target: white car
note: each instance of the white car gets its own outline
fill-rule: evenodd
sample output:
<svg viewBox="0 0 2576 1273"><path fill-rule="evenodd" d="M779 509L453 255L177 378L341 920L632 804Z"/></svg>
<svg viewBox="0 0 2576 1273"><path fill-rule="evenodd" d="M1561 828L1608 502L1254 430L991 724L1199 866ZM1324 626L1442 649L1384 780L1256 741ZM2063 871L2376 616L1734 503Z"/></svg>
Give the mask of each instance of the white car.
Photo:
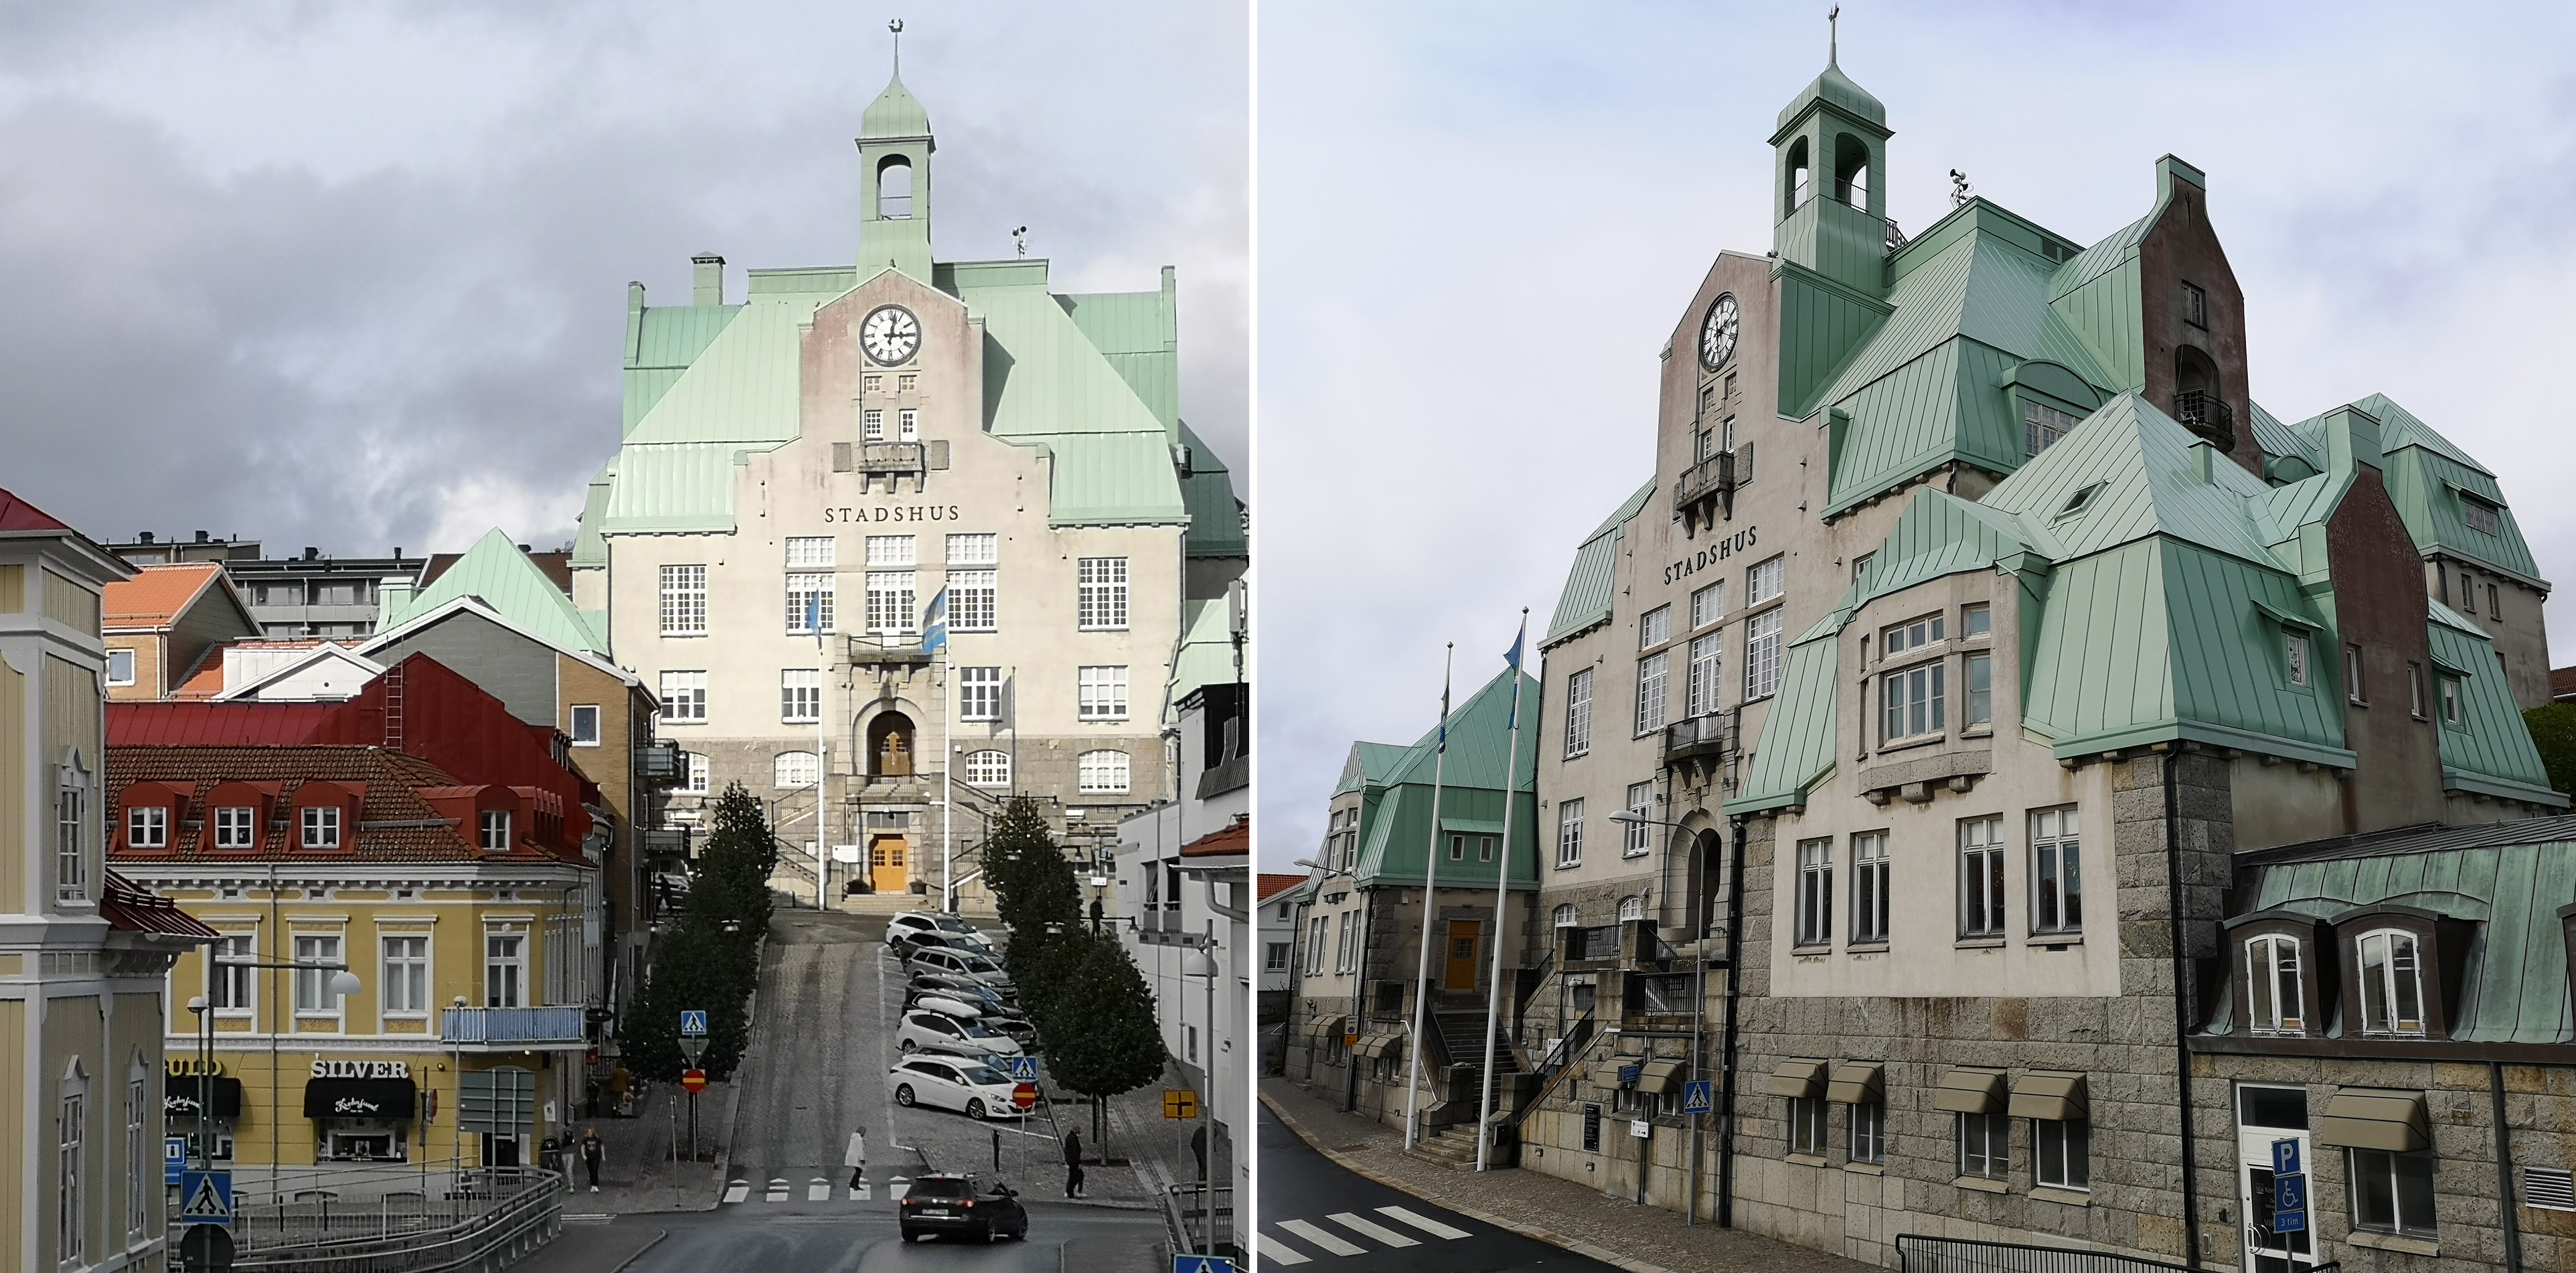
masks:
<svg viewBox="0 0 2576 1273"><path fill-rule="evenodd" d="M910 912L895 915L889 920L885 939L888 944L896 944L906 933L936 933L944 936L966 939L986 951L993 949L993 942L974 926L953 917L928 913Z"/></svg>
<svg viewBox="0 0 2576 1273"><path fill-rule="evenodd" d="M962 1021L977 1021L985 1015L982 1011L960 999L937 995L925 995L915 1000L911 1006L916 1010L934 1013Z"/></svg>
<svg viewBox="0 0 2576 1273"><path fill-rule="evenodd" d="M908 1053L927 1044L973 1049L994 1055L1015 1056L1022 1053L1019 1043L1003 1032L969 1021L962 1021L934 1012L914 1010L905 1013L897 1038L898 1049Z"/></svg>
<svg viewBox="0 0 2576 1273"><path fill-rule="evenodd" d="M953 950L933 947L915 950L907 959L907 970L911 973L932 972L967 976L997 987L1008 984L1008 975L998 962L986 957Z"/></svg>
<svg viewBox="0 0 2576 1273"><path fill-rule="evenodd" d="M1026 1116L1013 1102L1014 1082L998 1070L970 1059L945 1056L910 1056L888 1072L887 1088L897 1104L908 1107L923 1105L962 1111L975 1120L999 1117L1017 1118Z"/></svg>

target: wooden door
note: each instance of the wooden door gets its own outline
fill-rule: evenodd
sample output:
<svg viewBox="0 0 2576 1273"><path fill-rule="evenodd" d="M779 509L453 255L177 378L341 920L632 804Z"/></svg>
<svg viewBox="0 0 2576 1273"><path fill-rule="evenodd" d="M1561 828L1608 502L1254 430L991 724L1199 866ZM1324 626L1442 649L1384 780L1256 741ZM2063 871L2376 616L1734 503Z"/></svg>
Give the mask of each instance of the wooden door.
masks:
<svg viewBox="0 0 2576 1273"><path fill-rule="evenodd" d="M1447 945L1443 989L1450 991L1474 991L1477 983L1477 957L1481 928L1480 921L1450 921L1447 927Z"/></svg>
<svg viewBox="0 0 2576 1273"><path fill-rule="evenodd" d="M872 840L869 847L871 886L877 893L894 893L906 891L909 885L908 842L903 836L879 836Z"/></svg>

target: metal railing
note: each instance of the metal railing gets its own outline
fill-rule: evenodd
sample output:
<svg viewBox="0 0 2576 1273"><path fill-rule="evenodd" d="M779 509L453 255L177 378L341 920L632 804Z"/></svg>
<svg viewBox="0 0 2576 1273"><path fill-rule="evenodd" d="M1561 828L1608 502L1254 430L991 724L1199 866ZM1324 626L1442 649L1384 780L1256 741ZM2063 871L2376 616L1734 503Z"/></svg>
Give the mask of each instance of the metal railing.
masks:
<svg viewBox="0 0 2576 1273"><path fill-rule="evenodd" d="M2199 432L2232 435L2234 431L2233 413L2229 404L2215 394L2205 390L2179 391L2175 397L2175 419L2180 423Z"/></svg>
<svg viewBox="0 0 2576 1273"><path fill-rule="evenodd" d="M636 780L649 786L666 787L675 786L685 781L687 776L687 763L677 741L668 741L633 747L632 757Z"/></svg>
<svg viewBox="0 0 2576 1273"><path fill-rule="evenodd" d="M1896 1239L1902 1273L2176 1273L2189 1273L2185 1265L2101 1251L1901 1234ZM2305 1273L2341 1273L2339 1261L2308 1267Z"/></svg>
<svg viewBox="0 0 2576 1273"><path fill-rule="evenodd" d="M443 1010L440 1042L444 1044L527 1043L579 1043L586 1039L581 1005L509 1008L450 1008Z"/></svg>
<svg viewBox="0 0 2576 1273"><path fill-rule="evenodd" d="M1234 1226L1233 1192L1230 1186L1210 1186L1194 1183L1168 1186L1166 1221L1174 1251L1240 1257Z"/></svg>
<svg viewBox="0 0 2576 1273"><path fill-rule="evenodd" d="M537 1168L488 1168L476 1170L398 1173L371 1180L359 1176L334 1183L341 1187L300 1189L266 1202L235 1201L233 1269L266 1273L456 1273L502 1269L546 1243L560 1232L564 1177ZM185 1227L173 1226L168 1249L176 1253Z"/></svg>
<svg viewBox="0 0 2576 1273"><path fill-rule="evenodd" d="M853 634L848 637L848 655L851 662L861 665L916 665L929 663L933 655L922 647L922 637L918 634Z"/></svg>
<svg viewBox="0 0 2576 1273"><path fill-rule="evenodd" d="M1667 759L1678 759L1690 756L1710 755L1722 760L1733 752L1734 712L1723 710L1706 715L1673 722L1666 727L1664 751Z"/></svg>

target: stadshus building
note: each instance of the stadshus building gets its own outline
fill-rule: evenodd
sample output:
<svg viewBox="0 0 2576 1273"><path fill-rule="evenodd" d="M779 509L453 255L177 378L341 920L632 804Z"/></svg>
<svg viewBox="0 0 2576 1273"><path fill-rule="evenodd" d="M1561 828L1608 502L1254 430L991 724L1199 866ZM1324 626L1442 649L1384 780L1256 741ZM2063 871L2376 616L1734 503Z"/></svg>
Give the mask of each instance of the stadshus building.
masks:
<svg viewBox="0 0 2576 1273"><path fill-rule="evenodd" d="M748 295L728 299L721 257L698 256L692 304L648 307L641 285L629 286L623 438L591 486L572 561L575 600L662 703L661 734L690 753L688 790L719 790L737 781L765 800L807 888L938 891L948 848L978 842L998 800L1016 792L1040 797L1064 821L1111 827L1125 810L1170 796L1163 718L1176 651L1191 618L1249 564L1243 514L1225 470L1178 416L1177 297L1168 267L1157 290L1103 295L1055 292L1045 259L935 260L935 145L927 111L896 77L864 112L858 146L862 177L854 264L749 271ZM830 847L856 848L858 862L831 862Z"/></svg>
<svg viewBox="0 0 2576 1273"><path fill-rule="evenodd" d="M2074 1247L2267 1270L2372 1256L2389 1269L2556 1263L2567 1200L2569 836L2518 708L2544 698L2543 581L2494 474L2418 416L2382 395L2278 417L2249 397L2248 309L2220 241L2209 179L2177 157L2158 159L2144 215L2105 236L2075 238L1974 196L1908 240L1883 211L1890 132L1882 105L1831 64L1778 115L1771 251L1720 253L1676 322L1662 365L1656 472L1579 547L1545 640L1538 894L1510 930L1527 936L1511 1026L1527 1068L1506 1108L1521 1166L1879 1264L1897 1264L1900 1236ZM2296 1145L2306 1227L2275 1214L2275 1143Z"/></svg>

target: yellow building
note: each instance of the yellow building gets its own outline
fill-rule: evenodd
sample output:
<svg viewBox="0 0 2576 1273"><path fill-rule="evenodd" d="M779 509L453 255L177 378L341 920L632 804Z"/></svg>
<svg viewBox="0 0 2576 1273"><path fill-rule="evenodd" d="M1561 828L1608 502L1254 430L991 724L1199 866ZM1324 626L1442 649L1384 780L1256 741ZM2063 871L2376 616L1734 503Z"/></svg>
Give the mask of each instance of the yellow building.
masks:
<svg viewBox="0 0 2576 1273"><path fill-rule="evenodd" d="M165 1258L162 1091L165 974L174 953L212 934L106 871L98 818L104 779L102 590L134 572L72 529L0 490L0 1268L99 1270L160 1266Z"/></svg>

